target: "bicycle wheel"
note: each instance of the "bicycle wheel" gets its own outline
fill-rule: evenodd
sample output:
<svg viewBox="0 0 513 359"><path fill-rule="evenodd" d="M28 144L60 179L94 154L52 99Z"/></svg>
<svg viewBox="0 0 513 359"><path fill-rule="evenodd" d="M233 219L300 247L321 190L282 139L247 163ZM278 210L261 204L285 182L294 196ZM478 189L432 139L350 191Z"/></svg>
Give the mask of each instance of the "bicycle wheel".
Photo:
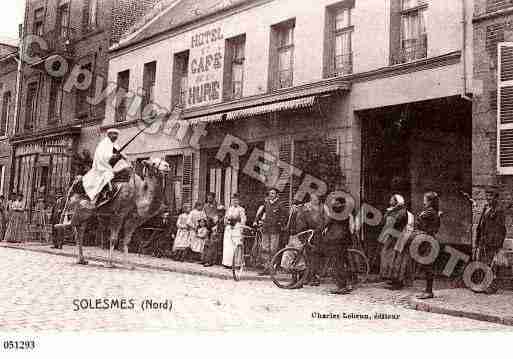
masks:
<svg viewBox="0 0 513 359"><path fill-rule="evenodd" d="M368 275L370 270L369 263L367 256L361 251L356 249L348 249L347 254L349 263L348 263L350 271L354 276L353 278L357 284L363 283L367 281Z"/></svg>
<svg viewBox="0 0 513 359"><path fill-rule="evenodd" d="M238 244L234 251L232 262L232 271L233 277L235 281L239 281L242 277L245 270L244 252L244 248L242 244Z"/></svg>
<svg viewBox="0 0 513 359"><path fill-rule="evenodd" d="M271 272L270 274L273 281L276 286L283 289L295 289L301 287L307 277L309 271L309 267L305 256L301 250L294 248L284 248L277 253L273 258L271 262Z"/></svg>

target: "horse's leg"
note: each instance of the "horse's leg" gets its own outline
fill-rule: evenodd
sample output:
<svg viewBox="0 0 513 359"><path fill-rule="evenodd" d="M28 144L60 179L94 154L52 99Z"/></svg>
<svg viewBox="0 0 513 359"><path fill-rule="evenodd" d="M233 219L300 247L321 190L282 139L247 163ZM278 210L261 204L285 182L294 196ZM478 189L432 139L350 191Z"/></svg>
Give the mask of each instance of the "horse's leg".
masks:
<svg viewBox="0 0 513 359"><path fill-rule="evenodd" d="M83 248L82 243L83 245L83 239L85 232L86 228L86 224L82 223L77 227L75 227L75 233L76 241L78 249L78 261L77 263L81 265L87 265L88 263L85 259L83 253Z"/></svg>

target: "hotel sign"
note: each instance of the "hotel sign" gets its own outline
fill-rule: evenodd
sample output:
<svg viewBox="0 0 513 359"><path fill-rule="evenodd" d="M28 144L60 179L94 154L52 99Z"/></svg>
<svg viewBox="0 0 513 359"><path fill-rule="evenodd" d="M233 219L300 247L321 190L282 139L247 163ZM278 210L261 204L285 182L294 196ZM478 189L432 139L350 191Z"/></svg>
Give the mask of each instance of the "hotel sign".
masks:
<svg viewBox="0 0 513 359"><path fill-rule="evenodd" d="M187 101L187 107L189 108L214 104L222 101L222 95L224 67L224 58L225 50L224 37L221 28L217 27L194 34L191 39L191 46L189 54L188 88Z"/></svg>

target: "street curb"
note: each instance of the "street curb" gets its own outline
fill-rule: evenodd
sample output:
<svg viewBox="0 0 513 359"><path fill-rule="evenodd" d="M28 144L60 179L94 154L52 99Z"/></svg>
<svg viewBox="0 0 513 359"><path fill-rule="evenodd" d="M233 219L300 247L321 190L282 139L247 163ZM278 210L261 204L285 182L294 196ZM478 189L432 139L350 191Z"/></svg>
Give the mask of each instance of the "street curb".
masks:
<svg viewBox="0 0 513 359"><path fill-rule="evenodd" d="M211 278L215 278L225 280L234 280L230 270L229 274L223 274L206 272L184 268L171 268L162 266L147 264L136 263L128 261L128 262L136 267L141 268L169 272L193 275L199 275ZM67 253L59 253L41 248L20 247L18 246L2 245L0 248L6 248L19 250L32 252L49 254L59 256L71 258L77 257L73 254ZM84 255L85 260L107 263L107 261L104 257L100 257ZM263 276L252 276L242 280L265 281L271 281L271 278ZM122 265L124 262L117 260L113 260L114 264Z"/></svg>
<svg viewBox="0 0 513 359"><path fill-rule="evenodd" d="M409 299L409 304L411 308L415 310L439 314L443 314L456 317L462 317L475 320L488 322L510 326L513 326L513 317L504 317L487 314L471 312L462 310L451 309L443 307L438 305L434 305L425 301L413 297Z"/></svg>

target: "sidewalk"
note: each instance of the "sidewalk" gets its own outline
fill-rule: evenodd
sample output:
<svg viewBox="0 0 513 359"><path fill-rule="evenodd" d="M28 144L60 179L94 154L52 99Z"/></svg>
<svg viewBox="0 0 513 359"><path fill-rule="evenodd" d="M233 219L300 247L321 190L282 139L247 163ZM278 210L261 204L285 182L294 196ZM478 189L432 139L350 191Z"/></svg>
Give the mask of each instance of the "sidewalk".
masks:
<svg viewBox="0 0 513 359"><path fill-rule="evenodd" d="M200 263L178 262L168 258L157 258L152 256L129 253L128 258L129 262L139 268L142 268L187 274L198 275L228 280L233 280L232 271L221 266L203 267ZM70 257L70 261L76 261L77 253L77 246L64 245L62 250L51 248L51 244L45 244L34 242L16 243L0 242L0 247L44 253ZM109 251L98 247L83 247L85 258L90 261L107 262ZM255 272L249 271L244 274L244 280L270 280L269 276L260 276ZM113 259L115 264L122 265L123 261L123 253L117 250L113 250Z"/></svg>
<svg viewBox="0 0 513 359"><path fill-rule="evenodd" d="M500 290L495 294L491 295L475 293L468 289L459 288L457 289L451 289L435 290L435 298L427 300L420 300L414 297L410 298L410 304L413 309L421 311L436 313L484 321L513 326L513 292Z"/></svg>
<svg viewBox="0 0 513 359"><path fill-rule="evenodd" d="M370 278L369 282L365 286L365 293L373 288L378 289L386 298L401 294L404 298L405 305L415 310L461 317L513 326L513 291L501 291L493 295L478 294L464 288L455 288L455 281L435 280L435 298L428 300L415 299L414 294L421 291L424 281L415 281L414 286L405 291L393 292L383 289L381 284L373 283L377 278ZM232 271L220 266L204 267L197 263L177 262L167 258L156 258L151 256L129 253L128 258L130 263L140 268L203 276L227 280L233 280ZM50 245L30 242L24 243L12 243L0 242L0 247L51 254L69 257L71 263L76 261L76 246L65 245L63 250L52 249ZM108 255L108 250L95 247L84 247L84 255L89 261L106 262ZM270 281L269 276L259 276L256 272L248 271L242 280ZM123 254L116 249L113 254L115 264L122 265Z"/></svg>

